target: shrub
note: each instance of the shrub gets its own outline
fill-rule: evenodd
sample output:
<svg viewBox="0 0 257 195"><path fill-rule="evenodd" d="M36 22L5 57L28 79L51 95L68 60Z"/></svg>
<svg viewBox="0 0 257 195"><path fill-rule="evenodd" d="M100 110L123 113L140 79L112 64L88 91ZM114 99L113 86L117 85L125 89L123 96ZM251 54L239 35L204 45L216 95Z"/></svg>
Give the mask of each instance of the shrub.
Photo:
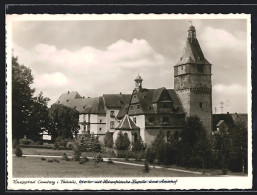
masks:
<svg viewBox="0 0 257 195"><path fill-rule="evenodd" d="M32 140L25 138L23 138L19 140L19 143L22 145L30 145L32 142Z"/></svg>
<svg viewBox="0 0 257 195"><path fill-rule="evenodd" d="M79 147L80 146L74 145L73 149L74 153L74 157L75 161L78 161L79 160L82 153Z"/></svg>
<svg viewBox="0 0 257 195"><path fill-rule="evenodd" d="M62 154L62 159L65 160L69 159L68 158L67 154L65 153Z"/></svg>
<svg viewBox="0 0 257 195"><path fill-rule="evenodd" d="M22 157L22 151L20 147L18 146L17 145L15 153L17 157Z"/></svg>
<svg viewBox="0 0 257 195"><path fill-rule="evenodd" d="M66 147L66 146L68 142L72 142L73 140L74 139L67 138L60 136L56 138L55 143L56 147L57 145L59 146L55 149L58 149L60 147Z"/></svg>
<svg viewBox="0 0 257 195"><path fill-rule="evenodd" d="M144 165L143 172L148 173L149 173L150 169L150 168L147 162L145 162Z"/></svg>
<svg viewBox="0 0 257 195"><path fill-rule="evenodd" d="M95 159L97 163L102 162L103 162L103 159L101 155L100 156L100 152L96 157Z"/></svg>
<svg viewBox="0 0 257 195"><path fill-rule="evenodd" d="M146 145L144 144L142 139L140 135L139 139L137 139L134 143L133 141L132 147L132 151L144 151L146 149Z"/></svg>
<svg viewBox="0 0 257 195"><path fill-rule="evenodd" d="M59 160L58 159L54 159L55 162L59 163Z"/></svg>
<svg viewBox="0 0 257 195"><path fill-rule="evenodd" d="M49 159L48 161L47 159L47 162L51 162L52 164L53 160Z"/></svg>
<svg viewBox="0 0 257 195"><path fill-rule="evenodd" d="M72 148L74 144L73 142L69 142L66 144L66 148Z"/></svg>
<svg viewBox="0 0 257 195"><path fill-rule="evenodd" d="M104 145L109 148L112 148L113 146L113 133L112 133L108 131L107 132L104 138Z"/></svg>
<svg viewBox="0 0 257 195"><path fill-rule="evenodd" d="M115 145L118 150L128 150L130 146L130 142L128 137L125 135L123 135L121 131L118 133L118 136L115 142Z"/></svg>
<svg viewBox="0 0 257 195"><path fill-rule="evenodd" d="M114 164L114 161L113 163L112 159L109 158L107 162L109 164Z"/></svg>
<svg viewBox="0 0 257 195"><path fill-rule="evenodd" d="M84 164L85 160L84 162L84 159L80 159L79 162L79 164Z"/></svg>
<svg viewBox="0 0 257 195"><path fill-rule="evenodd" d="M40 159L44 161L47 159L43 157Z"/></svg>
<svg viewBox="0 0 257 195"><path fill-rule="evenodd" d="M146 160L151 164L153 164L155 161L155 153L153 149L152 148L148 148L146 154Z"/></svg>

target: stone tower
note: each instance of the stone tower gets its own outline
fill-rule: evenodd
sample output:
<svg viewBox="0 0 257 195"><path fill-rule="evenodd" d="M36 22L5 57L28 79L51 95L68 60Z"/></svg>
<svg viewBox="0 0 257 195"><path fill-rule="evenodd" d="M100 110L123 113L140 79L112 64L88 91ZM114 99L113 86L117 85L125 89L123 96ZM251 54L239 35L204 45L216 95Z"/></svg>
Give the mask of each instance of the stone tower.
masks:
<svg viewBox="0 0 257 195"><path fill-rule="evenodd" d="M196 32L195 27L191 25L188 30L188 35L185 46L183 50L180 58L174 67L174 88L181 102L187 117L192 116L198 116L207 132L211 134L212 128L212 94L211 69L211 65L205 58L196 37Z"/></svg>

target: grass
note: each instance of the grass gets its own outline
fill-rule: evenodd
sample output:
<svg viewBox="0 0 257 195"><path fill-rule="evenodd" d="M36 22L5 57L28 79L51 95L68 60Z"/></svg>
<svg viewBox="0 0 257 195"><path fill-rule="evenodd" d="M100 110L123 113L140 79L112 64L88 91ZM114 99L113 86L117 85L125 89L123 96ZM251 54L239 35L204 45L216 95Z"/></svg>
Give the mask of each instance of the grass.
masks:
<svg viewBox="0 0 257 195"><path fill-rule="evenodd" d="M143 167L134 166L130 165L116 164L117 163L111 164L104 162L98 163L96 167L94 161L90 159L87 163L81 164L77 161L68 161L60 160L60 163L54 162L47 162L47 160L52 160L55 158L48 158L44 161L39 157L19 157L13 156L13 177L22 178L33 178L37 177L54 178L74 178L81 177L85 178L100 177L188 177L188 176L192 177L199 176L199 175L180 172L172 171L168 170L164 168L163 169L151 168L149 173L143 173Z"/></svg>

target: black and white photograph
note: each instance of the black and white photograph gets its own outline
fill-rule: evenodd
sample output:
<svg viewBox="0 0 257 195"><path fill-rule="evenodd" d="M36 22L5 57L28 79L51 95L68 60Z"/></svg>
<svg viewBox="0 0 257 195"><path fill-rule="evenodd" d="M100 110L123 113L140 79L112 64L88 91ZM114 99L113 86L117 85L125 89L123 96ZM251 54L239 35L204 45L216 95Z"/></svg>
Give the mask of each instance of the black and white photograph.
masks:
<svg viewBox="0 0 257 195"><path fill-rule="evenodd" d="M58 190L159 189L248 189L252 187L251 66L251 36L250 14L139 14L93 14L71 15L24 14L24 15L6 15L7 65L7 114L8 118L7 129L8 146L7 150L8 190Z"/></svg>

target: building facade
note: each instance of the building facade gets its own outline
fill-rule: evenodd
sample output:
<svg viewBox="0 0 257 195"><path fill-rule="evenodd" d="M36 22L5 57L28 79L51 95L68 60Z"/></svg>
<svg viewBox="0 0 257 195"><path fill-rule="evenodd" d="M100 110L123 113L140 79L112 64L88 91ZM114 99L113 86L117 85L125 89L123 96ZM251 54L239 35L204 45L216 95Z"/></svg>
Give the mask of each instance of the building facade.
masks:
<svg viewBox="0 0 257 195"><path fill-rule="evenodd" d="M94 98L86 98L82 97L76 92L70 92L61 95L57 102L73 108L79 111L80 115L79 121L80 123L80 129L79 134L88 133L100 136L102 141L107 131L111 132L117 135L117 131L128 131L131 142L136 140L140 136L147 145L151 145L154 140L160 131L163 131L167 139L171 135L180 131L185 123L186 117L195 116L199 117L205 129L210 133L212 130L212 97L211 64L206 60L196 37L196 31L194 26L190 26L188 30L188 34L186 39L186 43L179 60L174 66L174 89L167 89L164 87L156 89L151 89L143 88L143 78L139 75L134 79L135 87L131 94L104 94L103 96ZM120 124L121 122L137 128L132 131L126 128L128 127Z"/></svg>

